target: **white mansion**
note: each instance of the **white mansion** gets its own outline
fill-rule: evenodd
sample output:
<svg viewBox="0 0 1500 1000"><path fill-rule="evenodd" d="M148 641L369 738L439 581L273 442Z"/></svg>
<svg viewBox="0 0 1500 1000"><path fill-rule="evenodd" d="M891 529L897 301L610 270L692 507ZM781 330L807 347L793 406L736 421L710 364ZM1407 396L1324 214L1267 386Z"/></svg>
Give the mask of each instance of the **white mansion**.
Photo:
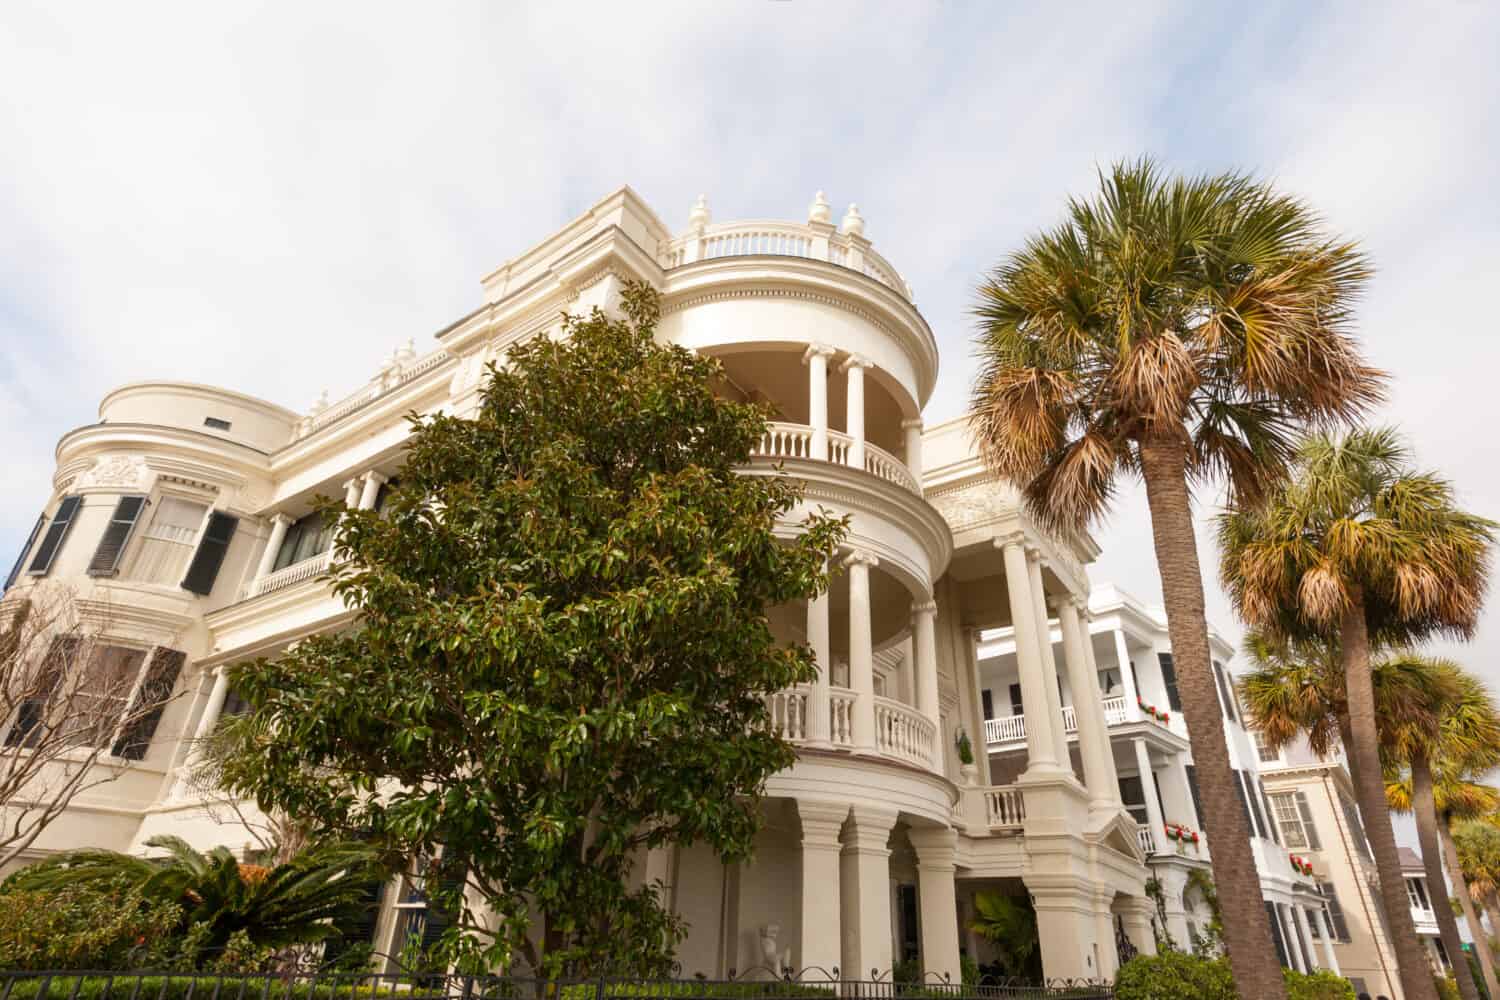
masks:
<svg viewBox="0 0 1500 1000"><path fill-rule="evenodd" d="M958 977L961 950L984 961L989 946L967 929L976 890L1031 895L1048 977L1110 978L1125 950L1153 951L1161 930L1184 946L1206 919L1187 882L1209 857L1163 628L1128 597L1089 594L1084 565L1097 553L1089 537L1055 537L1028 520L1012 487L984 470L962 420L925 428L920 417L938 374L935 339L896 269L872 247L853 205L837 227L820 193L804 222L713 223L701 198L678 236L631 190L622 187L550 237L482 278L483 303L439 333L432 352L399 351L353 393L300 414L230 390L172 382L129 383L101 400L98 421L63 436L46 508L6 584L8 600L44 579L65 582L108 631L103 652L178 695L125 756L102 758L120 777L81 796L33 847L36 854L86 845L133 851L160 832L239 849L249 837L208 812L183 779L192 741L235 707L224 668L353 619L325 584L331 531L310 510L314 495L344 495L352 506L375 507L401 463L408 411L473 413L484 367L516 341L557 330L561 312L614 307L623 281L642 279L662 294L661 336L723 361L726 392L771 404L777 414L746 474L794 476L806 484L806 501L853 519L831 592L772 624L785 639L809 642L823 668L817 683L775 695L770 709L800 759L769 782L762 835L752 862L724 867L706 848L654 852L642 860L640 876L661 879L692 929L679 954L683 973L717 976L773 960L862 978L916 956L928 972ZM1322 965L1314 940L1330 941L1320 896L1269 837L1255 844L1289 964ZM382 952L424 924L419 886L388 886L374 940ZM1266 819L1254 758L1226 690L1226 730L1245 770L1246 811ZM1164 928L1146 883L1161 882ZM960 736L972 742L974 764L960 762Z"/></svg>

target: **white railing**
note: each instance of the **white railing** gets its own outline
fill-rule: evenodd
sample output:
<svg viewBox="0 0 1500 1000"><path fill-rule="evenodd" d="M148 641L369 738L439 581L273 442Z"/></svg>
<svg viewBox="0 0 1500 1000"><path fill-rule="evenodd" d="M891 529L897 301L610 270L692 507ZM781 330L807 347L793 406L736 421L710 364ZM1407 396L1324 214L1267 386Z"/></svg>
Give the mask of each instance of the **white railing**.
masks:
<svg viewBox="0 0 1500 1000"><path fill-rule="evenodd" d="M1021 789L1013 784L1006 786L992 786L981 790L984 796L987 822L991 830L1004 829L1017 829L1021 827L1025 818L1024 801Z"/></svg>
<svg viewBox="0 0 1500 1000"><path fill-rule="evenodd" d="M1124 696L1103 699L1103 707L1106 724L1110 726L1122 724L1128 721L1129 717Z"/></svg>
<svg viewBox="0 0 1500 1000"><path fill-rule="evenodd" d="M830 740L835 747L852 747L854 728L853 720L856 695L848 689L833 687L830 691Z"/></svg>
<svg viewBox="0 0 1500 1000"><path fill-rule="evenodd" d="M1137 829L1138 842L1143 852L1148 856L1158 853L1153 828L1148 824L1138 824Z"/></svg>
<svg viewBox="0 0 1500 1000"><path fill-rule="evenodd" d="M804 740L807 735L808 696L805 689L795 688L776 692L768 697L767 704L770 712L772 729L785 739L796 741Z"/></svg>
<svg viewBox="0 0 1500 1000"><path fill-rule="evenodd" d="M1064 733L1073 734L1077 732L1077 723L1075 711L1073 705L1069 705L1061 707L1061 713L1064 725Z"/></svg>
<svg viewBox="0 0 1500 1000"><path fill-rule="evenodd" d="M986 743L990 745L1024 741L1026 735L1025 716L1018 714L1007 717L987 719L985 723Z"/></svg>
<svg viewBox="0 0 1500 1000"><path fill-rule="evenodd" d="M910 707L888 698L876 696L874 702L877 747L883 754L926 766L931 763L935 730L931 721Z"/></svg>
<svg viewBox="0 0 1500 1000"><path fill-rule="evenodd" d="M745 255L776 255L822 260L855 270L894 290L910 301L912 297L910 288L894 267L863 238L793 222L747 220L706 226L702 230L678 237L662 245L659 254L660 265L669 269L698 261Z"/></svg>
<svg viewBox="0 0 1500 1000"><path fill-rule="evenodd" d="M812 427L776 421L769 422L765 433L751 452L755 457L812 459ZM903 462L881 448L866 442L864 463L865 471L914 493L920 493L918 482ZM843 432L828 430L828 461L837 464L849 466L849 454L852 438Z"/></svg>
<svg viewBox="0 0 1500 1000"><path fill-rule="evenodd" d="M300 439L323 427L327 426L360 409L382 396L440 366L451 358L443 348L422 357L405 363L397 361L386 367L370 382L350 395L302 419L297 425L295 437Z"/></svg>
<svg viewBox="0 0 1500 1000"><path fill-rule="evenodd" d="M282 568L250 583L245 592L245 598L252 598L320 576L327 570L332 558L333 550L329 549L319 554Z"/></svg>

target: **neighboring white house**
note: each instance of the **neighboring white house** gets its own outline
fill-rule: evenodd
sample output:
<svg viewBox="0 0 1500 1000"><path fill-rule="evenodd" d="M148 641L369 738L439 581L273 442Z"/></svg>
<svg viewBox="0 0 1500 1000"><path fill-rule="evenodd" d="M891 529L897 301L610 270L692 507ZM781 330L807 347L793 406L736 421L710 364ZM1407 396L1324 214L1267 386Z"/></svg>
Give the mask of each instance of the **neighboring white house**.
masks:
<svg viewBox="0 0 1500 1000"><path fill-rule="evenodd" d="M237 707L224 668L281 651L304 635L345 627L354 619L324 583L331 531L310 509L319 493L375 509L401 463L409 412L474 413L484 367L521 339L557 332L561 312L616 307L623 281L641 279L662 293L661 337L723 361L727 393L768 403L777 415L745 473L792 476L806 483L806 502L852 518L830 594L772 618L781 638L810 642L823 669L817 682L772 697L774 719L800 750L797 764L768 781L763 830L752 861L724 867L704 848L656 851L642 859L640 877L662 880L691 929L679 955L683 973L716 976L762 963L764 956L861 977L917 955L929 972L958 977L960 950L980 951L967 927L976 890L1031 895L1047 976L1109 978L1125 950L1154 951L1149 876L1165 883L1170 931L1181 940L1203 916L1182 898L1186 873L1207 858L1181 723L1145 720L1136 698L1175 710L1159 619L1122 597L1090 602L1085 566L1097 552L1088 537L1057 538L1023 512L1014 488L982 468L963 419L925 428L920 417L937 380L937 344L900 274L872 245L853 205L837 226L821 193L802 222L713 223L701 198L677 235L629 188L622 188L482 279L479 306L436 334L431 350L398 349L371 373L344 373L354 391L300 413L229 390L169 381L130 383L105 395L96 421L64 435L39 521L5 584L11 601L42 579L69 583L118 660L181 694L135 743L147 747L117 781L83 795L36 845L35 855L83 845L137 851L152 834L177 833L199 846L247 844L247 831L208 809L183 780L191 743ZM387 886L374 935L378 949L393 952L409 933L432 933L419 881ZM1303 884L1270 841L1257 841L1267 893L1309 957ZM1232 707L1230 746L1247 771L1247 810L1263 820L1265 805ZM1197 848L1165 840L1166 821L1200 832ZM292 349L304 330L267 331L267 349ZM963 766L956 746L961 732L974 740L977 762ZM1008 647L979 637L1006 628Z"/></svg>

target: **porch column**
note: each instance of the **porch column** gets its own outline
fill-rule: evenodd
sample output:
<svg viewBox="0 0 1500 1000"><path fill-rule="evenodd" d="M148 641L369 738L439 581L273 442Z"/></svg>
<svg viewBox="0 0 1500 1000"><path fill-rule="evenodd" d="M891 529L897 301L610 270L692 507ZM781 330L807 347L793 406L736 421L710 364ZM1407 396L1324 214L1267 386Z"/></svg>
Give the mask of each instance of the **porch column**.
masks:
<svg viewBox="0 0 1500 1000"><path fill-rule="evenodd" d="M893 954L888 840L897 817L896 811L856 805L852 807L843 842L841 857L841 975L848 979L870 979L890 972Z"/></svg>
<svg viewBox="0 0 1500 1000"><path fill-rule="evenodd" d="M1055 722L1054 735L1056 759L1065 770L1071 771L1071 761L1068 749L1066 726L1062 713L1061 696L1057 668L1050 635L1050 622L1046 605L1046 593L1041 573L1041 555L1039 550L1028 548L1027 553L1029 579L1037 622L1037 638L1049 714Z"/></svg>
<svg viewBox="0 0 1500 1000"><path fill-rule="evenodd" d="M1319 929L1324 957L1325 968L1337 975L1341 974L1335 951L1330 925L1324 909L1320 907L1312 910Z"/></svg>
<svg viewBox="0 0 1500 1000"><path fill-rule="evenodd" d="M1063 642L1065 662L1072 694L1082 759L1091 810L1105 810L1114 809L1119 790L1110 788L1109 761L1112 753L1096 675L1089 668L1079 614L1078 599L1069 593L1058 600L1058 613Z"/></svg>
<svg viewBox="0 0 1500 1000"><path fill-rule="evenodd" d="M817 662L817 675L810 686L805 731L808 745L816 747L828 747L831 741L831 713L830 690L831 650L830 636L829 595L826 590L807 601L807 639Z"/></svg>
<svg viewBox="0 0 1500 1000"><path fill-rule="evenodd" d="M1133 722L1141 721L1138 691L1123 629L1116 627L1113 631L1118 670L1120 670L1126 704L1127 718Z"/></svg>
<svg viewBox="0 0 1500 1000"><path fill-rule="evenodd" d="M228 668L221 666L214 669L214 682L195 730L194 737L195 744L200 743L211 735L219 719L229 691Z"/></svg>
<svg viewBox="0 0 1500 1000"><path fill-rule="evenodd" d="M828 358L834 353L831 347L815 343L809 345L802 358L809 370L809 421L812 429L809 458L824 461L828 460Z"/></svg>
<svg viewBox="0 0 1500 1000"><path fill-rule="evenodd" d="M1017 536L996 542L1002 549L1009 603L1015 639L1019 678L1022 694L1028 760L1027 771L1056 771L1060 769L1052 728L1062 722L1049 711L1036 633L1036 623L1026 556L1021 537Z"/></svg>
<svg viewBox="0 0 1500 1000"><path fill-rule="evenodd" d="M293 519L282 513L278 512L271 517L271 530L255 574L254 580L260 580L271 572L280 549L284 541L288 527L293 523Z"/></svg>
<svg viewBox="0 0 1500 1000"><path fill-rule="evenodd" d="M1092 978L1107 980L1113 980L1119 969L1119 955L1115 937L1114 915L1112 909L1114 894L1112 890L1106 888L1096 891L1092 898L1092 903L1094 910L1094 939L1097 946L1097 967Z"/></svg>
<svg viewBox="0 0 1500 1000"><path fill-rule="evenodd" d="M1280 922L1289 960L1293 968L1297 971L1305 974L1309 971L1304 960L1300 941L1298 940L1297 928L1287 911L1293 909L1285 904L1272 904Z"/></svg>
<svg viewBox="0 0 1500 1000"><path fill-rule="evenodd" d="M1092 633L1090 627L1091 617L1087 607L1087 597L1077 598L1077 603L1084 657L1088 674L1093 680L1094 690L1099 700L1101 718L1104 718L1102 702L1102 692L1098 687L1098 669L1092 641ZM1105 717L1104 758L1106 782L1106 791L1110 798L1110 808L1121 808L1118 784L1118 773L1110 740L1108 736L1108 721Z"/></svg>
<svg viewBox="0 0 1500 1000"><path fill-rule="evenodd" d="M923 420L919 417L905 419L900 423L904 433L905 453L905 464L918 484L918 491L921 492L921 486L923 470L922 463L922 440Z"/></svg>
<svg viewBox="0 0 1500 1000"><path fill-rule="evenodd" d="M908 837L917 855L918 891L920 910L921 964L923 972L955 984L961 982L954 857L957 833L951 828L911 828Z"/></svg>
<svg viewBox="0 0 1500 1000"><path fill-rule="evenodd" d="M855 749L873 753L876 748L874 697L873 651L872 646L869 570L879 562L873 554L857 549L845 560L849 590L849 629L850 688L854 696L853 721L853 740Z"/></svg>
<svg viewBox="0 0 1500 1000"><path fill-rule="evenodd" d="M834 967L841 966L841 927L840 875L841 829L849 813L849 805L811 800L797 799L797 805L802 831L801 938L797 962L802 971L811 970L832 977Z"/></svg>
<svg viewBox="0 0 1500 1000"><path fill-rule="evenodd" d="M1311 972L1316 971L1316 959L1311 944L1311 934L1305 910L1302 906L1293 904L1291 908L1297 931L1300 945L1304 955L1304 961L1308 968L1304 971Z"/></svg>
<svg viewBox="0 0 1500 1000"><path fill-rule="evenodd" d="M914 679L915 707L933 726L932 764L940 773L942 769L942 748L935 624L937 607L935 601L929 600L913 606L914 626L913 656L915 663ZM984 746L982 732L975 752Z"/></svg>
<svg viewBox="0 0 1500 1000"><path fill-rule="evenodd" d="M850 467L863 470L865 466L865 417L864 370L871 366L871 361L858 355L852 355L840 366L847 376L847 406L846 429L850 439L847 462Z"/></svg>
<svg viewBox="0 0 1500 1000"><path fill-rule="evenodd" d="M347 508L354 509L358 509L361 496L361 481L360 477L354 477L343 484L345 491L344 503Z"/></svg>
<svg viewBox="0 0 1500 1000"><path fill-rule="evenodd" d="M1154 907L1150 900L1143 897L1130 897L1121 901L1121 913L1122 923L1127 936L1140 954L1153 956L1157 953L1155 936L1151 929L1151 917L1154 912Z"/></svg>
<svg viewBox="0 0 1500 1000"><path fill-rule="evenodd" d="M1198 815L1191 791L1191 785L1188 778L1185 760L1185 754L1180 752L1172 755L1170 765L1181 788L1185 791L1184 805L1193 829L1202 833L1204 829L1202 817Z"/></svg>
<svg viewBox="0 0 1500 1000"><path fill-rule="evenodd" d="M1164 820L1158 796L1149 754L1144 737L1137 736L1132 739L1150 827L1153 841L1156 845L1159 853L1171 853L1167 848Z"/></svg>
<svg viewBox="0 0 1500 1000"><path fill-rule="evenodd" d="M359 508L365 510L374 509L380 488L388 481L387 477L375 471L370 471L365 474L362 494L359 499Z"/></svg>

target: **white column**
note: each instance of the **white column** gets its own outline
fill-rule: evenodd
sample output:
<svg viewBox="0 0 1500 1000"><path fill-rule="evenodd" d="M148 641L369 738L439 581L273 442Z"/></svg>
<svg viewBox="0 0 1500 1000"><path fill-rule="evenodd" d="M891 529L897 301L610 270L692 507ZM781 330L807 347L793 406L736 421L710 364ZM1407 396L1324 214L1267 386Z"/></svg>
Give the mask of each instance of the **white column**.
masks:
<svg viewBox="0 0 1500 1000"><path fill-rule="evenodd" d="M955 862L956 832L950 828L914 828L908 830L908 837L917 856L918 892L920 911L921 966L924 973L955 984L961 983L955 878Z"/></svg>
<svg viewBox="0 0 1500 1000"><path fill-rule="evenodd" d="M809 344L802 358L809 370L809 420L812 431L809 457L824 461L828 460L828 358L834 353L832 348L818 344Z"/></svg>
<svg viewBox="0 0 1500 1000"><path fill-rule="evenodd" d="M355 477L343 484L345 491L345 498L344 502L346 507L352 509L358 509L361 493L361 481L360 477Z"/></svg>
<svg viewBox="0 0 1500 1000"><path fill-rule="evenodd" d="M222 666L214 669L214 682L195 730L194 739L196 743L204 740L211 735L218 721L229 690L228 668Z"/></svg>
<svg viewBox="0 0 1500 1000"><path fill-rule="evenodd" d="M1297 927L1287 911L1294 909L1284 904L1274 904L1274 908L1278 915L1287 952L1293 968L1297 971L1306 974L1308 970L1297 935Z"/></svg>
<svg viewBox="0 0 1500 1000"><path fill-rule="evenodd" d="M914 626L914 639L913 644L915 707L932 725L934 734L932 751L934 768L942 771L942 747L940 718L935 621L937 608L935 601L929 600L913 606ZM975 746L975 753L986 752L982 731Z"/></svg>
<svg viewBox="0 0 1500 1000"><path fill-rule="evenodd" d="M387 481L387 477L375 471L369 471L364 476L363 490L359 500L359 508L366 510L373 509L376 503L380 487Z"/></svg>
<svg viewBox="0 0 1500 1000"><path fill-rule="evenodd" d="M265 548L262 553L254 579L259 581L271 572L280 549L284 541L288 527L293 523L292 519L286 515L279 512L271 517L271 529Z"/></svg>
<svg viewBox="0 0 1500 1000"><path fill-rule="evenodd" d="M1087 608L1087 597L1077 599L1084 656L1089 676L1092 678L1093 690L1100 706L1100 718L1104 719L1102 704L1102 692L1098 686L1098 669L1095 656L1090 625L1091 618ZM1111 742L1108 735L1108 721L1104 720L1105 730L1104 757L1107 791L1110 797L1110 808L1117 808L1121 806L1118 784L1118 775Z"/></svg>
<svg viewBox="0 0 1500 1000"><path fill-rule="evenodd" d="M1175 774L1176 779L1183 791L1183 805L1185 810L1189 815L1188 819L1193 829L1202 832L1204 828L1201 815L1199 816L1192 796L1191 787L1186 768L1185 753L1179 752L1172 755L1171 766Z"/></svg>
<svg viewBox="0 0 1500 1000"><path fill-rule="evenodd" d="M845 979L872 979L872 973L886 975L892 966L891 894L888 839L897 817L896 811L857 805L852 807L841 854L841 923L842 938L840 972Z"/></svg>
<svg viewBox="0 0 1500 1000"><path fill-rule="evenodd" d="M1025 551L1020 536L1001 542L1009 602L1014 633L1026 731L1028 762L1027 770L1057 771L1060 767L1052 727L1061 725L1061 719L1050 712L1044 688L1045 682L1036 634L1036 620Z"/></svg>
<svg viewBox="0 0 1500 1000"><path fill-rule="evenodd" d="M1336 975L1341 975L1340 969L1336 956L1330 924L1322 907L1313 909L1314 918L1319 928L1325 963L1325 967Z"/></svg>
<svg viewBox="0 0 1500 1000"><path fill-rule="evenodd" d="M1132 741L1143 791L1152 838L1161 853L1169 853L1168 846L1169 842L1165 835L1165 824L1158 797L1148 749L1143 737L1135 737Z"/></svg>
<svg viewBox="0 0 1500 1000"><path fill-rule="evenodd" d="M840 366L847 376L847 405L846 430L851 440L848 453L847 464L855 469L863 469L865 460L865 412L864 369L870 366L870 361L858 355L852 355Z"/></svg>
<svg viewBox="0 0 1500 1000"><path fill-rule="evenodd" d="M1118 627L1113 630L1117 663L1124 689L1127 716L1130 721L1141 721L1141 714L1139 703L1139 695L1123 629Z"/></svg>
<svg viewBox="0 0 1500 1000"><path fill-rule="evenodd" d="M849 591L849 629L850 687L854 697L853 720L855 749L873 752L876 746L874 703L874 683L869 570L879 562L874 555L857 549L846 560Z"/></svg>
<svg viewBox="0 0 1500 1000"><path fill-rule="evenodd" d="M812 970L815 978L820 975L831 976L842 961L840 874L841 870L841 829L849 813L849 805L798 799L797 806L802 828L801 939L796 963L800 970Z"/></svg>
<svg viewBox="0 0 1500 1000"><path fill-rule="evenodd" d="M905 464L918 484L919 492L921 486L923 470L922 461L922 442L923 420L919 417L904 419L901 423L905 439Z"/></svg>
<svg viewBox="0 0 1500 1000"><path fill-rule="evenodd" d="M1063 643L1065 663L1072 692L1086 785L1088 789L1091 809L1106 810L1113 808L1118 791L1111 795L1109 768L1111 749L1096 675L1092 673L1085 652L1077 598L1067 594L1059 600L1059 620Z"/></svg>
<svg viewBox="0 0 1500 1000"><path fill-rule="evenodd" d="M831 651L829 610L830 600L828 592L824 592L807 601L807 638L816 658L818 673L811 686L808 698L808 717L806 721L806 737L808 745L818 747L830 746L831 734L830 673L831 667Z"/></svg>
<svg viewBox="0 0 1500 1000"><path fill-rule="evenodd" d="M1298 934L1307 967L1304 971L1311 972L1316 970L1316 959L1311 944L1311 932L1304 908L1295 904L1291 907Z"/></svg>
<svg viewBox="0 0 1500 1000"><path fill-rule="evenodd" d="M1061 710L1062 706L1058 673L1050 635L1050 622L1046 605L1046 593L1041 572L1041 553L1035 549L1027 549L1029 579L1037 622L1038 645L1049 714L1055 721L1054 737L1057 758L1066 770L1071 771L1071 761L1068 749L1067 733Z"/></svg>

